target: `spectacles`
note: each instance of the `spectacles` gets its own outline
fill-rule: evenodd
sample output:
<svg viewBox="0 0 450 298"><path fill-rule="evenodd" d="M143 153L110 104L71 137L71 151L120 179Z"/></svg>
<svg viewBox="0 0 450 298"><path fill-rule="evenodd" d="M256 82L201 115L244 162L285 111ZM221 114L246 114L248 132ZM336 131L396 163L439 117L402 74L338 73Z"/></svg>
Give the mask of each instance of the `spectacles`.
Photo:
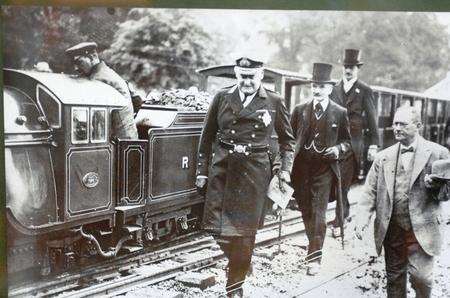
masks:
<svg viewBox="0 0 450 298"><path fill-rule="evenodd" d="M392 126L392 128L397 128L395 127L403 128L407 127L409 125L413 123L395 122L397 123L393 123Z"/></svg>

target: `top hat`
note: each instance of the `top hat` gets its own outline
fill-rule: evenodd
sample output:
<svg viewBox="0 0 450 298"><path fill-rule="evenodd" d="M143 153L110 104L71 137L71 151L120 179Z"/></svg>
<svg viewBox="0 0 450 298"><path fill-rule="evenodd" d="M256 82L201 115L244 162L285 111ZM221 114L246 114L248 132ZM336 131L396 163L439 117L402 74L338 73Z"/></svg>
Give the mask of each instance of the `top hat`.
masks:
<svg viewBox="0 0 450 298"><path fill-rule="evenodd" d="M432 174L436 175L438 179L446 180L450 180L450 159L446 159L444 160L437 160L432 163L432 165L431 174Z"/></svg>
<svg viewBox="0 0 450 298"><path fill-rule="evenodd" d="M352 66L355 65L359 66L364 64L360 60L360 50L356 49L345 49L344 54L343 66L344 65L348 65Z"/></svg>
<svg viewBox="0 0 450 298"><path fill-rule="evenodd" d="M314 63L313 66L313 70L311 82L316 83L334 83L331 79L332 64L322 63Z"/></svg>
<svg viewBox="0 0 450 298"><path fill-rule="evenodd" d="M73 57L85 55L94 52L97 48L97 44L94 42L83 42L69 48L65 51L66 54Z"/></svg>
<svg viewBox="0 0 450 298"><path fill-rule="evenodd" d="M236 60L236 66L243 68L259 68L263 66L263 62L255 60L253 60L247 57L242 57Z"/></svg>

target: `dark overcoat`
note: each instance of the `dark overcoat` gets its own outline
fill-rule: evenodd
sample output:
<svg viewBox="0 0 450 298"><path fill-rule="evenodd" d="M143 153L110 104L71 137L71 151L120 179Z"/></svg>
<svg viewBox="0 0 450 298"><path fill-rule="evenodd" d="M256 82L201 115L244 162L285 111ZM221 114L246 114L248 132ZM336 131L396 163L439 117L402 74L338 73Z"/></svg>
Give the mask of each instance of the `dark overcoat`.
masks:
<svg viewBox="0 0 450 298"><path fill-rule="evenodd" d="M367 160L367 153L368 145L379 145L379 134L377 124L377 112L375 106L375 101L372 90L367 84L359 80L356 81L348 93L345 93L342 80L334 87L330 98L341 106L347 109L352 147L354 154L354 162L349 163L346 167L345 173L354 173L352 180L356 179L361 169L365 169L367 165L363 163Z"/></svg>
<svg viewBox="0 0 450 298"><path fill-rule="evenodd" d="M326 147L332 147L338 145L340 149L339 156L340 162L351 157L352 152L350 142L350 135L348 125L347 114L346 109L338 105L330 100L329 104L327 107L327 118ZM294 194L299 193L298 189L303 186L303 177L300 176L299 171L299 166L295 163L300 159L295 158L304 146L310 126L310 118L313 111L313 100L296 106L292 114L291 120L291 124L296 142L294 154L295 162L292 170L291 179L295 191ZM333 188L331 192L332 196L331 200L336 199L338 182L341 178L342 165L338 167L338 162L330 162L330 165L335 177L333 184Z"/></svg>
<svg viewBox="0 0 450 298"><path fill-rule="evenodd" d="M220 91L214 98L210 106L206 117L199 144L197 175L203 175L208 177L203 219L203 228L216 234L224 236L250 236L255 234L258 227L263 210L268 186L272 172L268 149L263 152L252 153L248 155L231 151L219 145L219 140L235 145L240 144L258 147L268 146L273 130L277 132L281 159L281 169L291 172L294 141L289 121L289 114L280 96L261 87L258 92L248 106L244 108L242 104L237 86Z"/></svg>

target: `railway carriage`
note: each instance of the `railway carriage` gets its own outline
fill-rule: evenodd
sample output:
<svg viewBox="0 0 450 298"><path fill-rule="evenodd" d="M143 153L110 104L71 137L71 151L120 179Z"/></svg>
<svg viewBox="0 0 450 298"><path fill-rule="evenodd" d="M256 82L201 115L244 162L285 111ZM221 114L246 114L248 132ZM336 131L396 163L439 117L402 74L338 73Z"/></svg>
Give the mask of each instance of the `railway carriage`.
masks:
<svg viewBox="0 0 450 298"><path fill-rule="evenodd" d="M426 96L422 93L378 86L371 86L374 93L375 105L377 109L378 117L378 124L381 148L385 148L393 144L394 140L392 125L393 118L396 108L404 104L408 104L417 107L422 113L423 126L422 135L427 139L445 145L449 132L446 123L450 116L450 98L431 98ZM263 85L267 88L280 93L285 99L286 107L292 112L296 105L309 99L311 95L309 79L311 75L270 68L265 68L265 73L263 81ZM226 84L227 80L234 78L234 65L220 65L199 70L198 72L201 76L201 81L200 85L201 89L214 93L220 86ZM364 163L365 167L359 175L360 179L364 179L371 163L366 160ZM365 144L366 149L370 145L366 139Z"/></svg>
<svg viewBox="0 0 450 298"><path fill-rule="evenodd" d="M200 112L181 112L176 109L144 105L138 113L140 139L134 140L113 139L110 135L110 116L124 104L122 95L113 88L99 81L93 81L60 74L11 70L7 68L4 73L5 155L6 177L6 209L8 224L8 273L25 272L30 269L38 269L43 273L58 270L67 270L92 254L110 258L122 251L133 251L142 248L143 241L152 243L166 236L185 232L195 228L202 211L203 198L197 194L195 186L196 155L204 114Z"/></svg>

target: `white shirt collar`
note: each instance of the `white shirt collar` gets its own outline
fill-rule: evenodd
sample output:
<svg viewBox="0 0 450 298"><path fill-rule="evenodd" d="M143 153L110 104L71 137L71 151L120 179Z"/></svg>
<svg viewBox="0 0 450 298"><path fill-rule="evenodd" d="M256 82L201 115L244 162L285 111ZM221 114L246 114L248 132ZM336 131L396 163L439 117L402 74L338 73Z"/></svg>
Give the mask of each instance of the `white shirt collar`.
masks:
<svg viewBox="0 0 450 298"><path fill-rule="evenodd" d="M353 86L357 79L357 77L350 79L352 80L347 81L345 77L342 78L344 91L347 93Z"/></svg>
<svg viewBox="0 0 450 298"><path fill-rule="evenodd" d="M400 143L400 149L412 147L414 151L415 152L417 148L418 139L417 135L415 139L409 146L404 146L404 145Z"/></svg>
<svg viewBox="0 0 450 298"><path fill-rule="evenodd" d="M258 91L257 91L252 94L247 96L247 98L245 102L244 104L243 102L243 106L245 107L248 106L248 105L253 99ZM246 96L243 92L242 93L240 89L238 89L240 98L242 103L246 97Z"/></svg>
<svg viewBox="0 0 450 298"><path fill-rule="evenodd" d="M330 99L328 98L326 99L325 99L320 102L315 99L313 101L313 108L315 108L316 104L319 103L322 107L323 111L325 111L329 104Z"/></svg>

